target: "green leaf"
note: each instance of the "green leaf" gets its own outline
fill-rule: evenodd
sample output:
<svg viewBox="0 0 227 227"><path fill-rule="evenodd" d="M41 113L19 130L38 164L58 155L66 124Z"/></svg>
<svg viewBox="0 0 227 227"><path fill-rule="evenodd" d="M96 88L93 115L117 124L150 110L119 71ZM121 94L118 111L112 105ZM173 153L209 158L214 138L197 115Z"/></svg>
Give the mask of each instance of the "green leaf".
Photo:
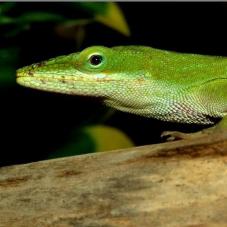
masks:
<svg viewBox="0 0 227 227"><path fill-rule="evenodd" d="M76 5L83 9L84 9L94 16L94 19L99 22L123 34L123 35L130 36L130 30L123 13L117 3L111 2L81 2Z"/></svg>
<svg viewBox="0 0 227 227"><path fill-rule="evenodd" d="M24 14L23 14L17 19L19 22L26 23L40 22L53 21L61 21L65 19L62 15L46 12L29 12Z"/></svg>
<svg viewBox="0 0 227 227"><path fill-rule="evenodd" d="M129 36L130 36L130 30L125 18L122 11L121 10L118 6L117 3L113 3L109 2L108 1L106 10L104 14L98 14L95 16L95 20L108 26L115 30L116 30L124 35Z"/></svg>
<svg viewBox="0 0 227 227"><path fill-rule="evenodd" d="M0 49L0 84L5 86L6 85L15 84L15 79L16 63L18 56L18 49L16 48L6 48L4 49Z"/></svg>
<svg viewBox="0 0 227 227"><path fill-rule="evenodd" d="M30 24L34 23L52 21L56 22L55 21L59 22L60 21L64 21L65 19L64 17L58 14L51 13L45 12L27 12L29 13L25 13L16 18L12 18L4 16L0 16L0 25L1 25L5 26L9 24L13 24L14 25L10 30L3 33L2 35L5 37L12 37L18 35L20 32L29 28Z"/></svg>
<svg viewBox="0 0 227 227"><path fill-rule="evenodd" d="M48 158L55 158L59 157L76 155L89 153L96 152L101 152L108 151L116 149L127 148L135 146L133 142L125 133L120 130L116 128L99 124L101 125L92 125L79 128L75 129L72 133L71 138L66 142L64 146L53 153L49 154Z"/></svg>
<svg viewBox="0 0 227 227"><path fill-rule="evenodd" d="M0 16L0 24L3 25L14 23L15 23L15 20L13 18L5 16Z"/></svg>
<svg viewBox="0 0 227 227"><path fill-rule="evenodd" d="M135 146L132 140L122 131L114 127L112 127L104 125L92 125L86 127L85 130L88 134L93 140L96 148L95 152L100 152L113 150L127 148Z"/></svg>
<svg viewBox="0 0 227 227"><path fill-rule="evenodd" d="M105 13L107 9L107 7L108 7L106 2L77 2L79 3L75 3L75 6L83 9L94 15L99 14L105 14Z"/></svg>

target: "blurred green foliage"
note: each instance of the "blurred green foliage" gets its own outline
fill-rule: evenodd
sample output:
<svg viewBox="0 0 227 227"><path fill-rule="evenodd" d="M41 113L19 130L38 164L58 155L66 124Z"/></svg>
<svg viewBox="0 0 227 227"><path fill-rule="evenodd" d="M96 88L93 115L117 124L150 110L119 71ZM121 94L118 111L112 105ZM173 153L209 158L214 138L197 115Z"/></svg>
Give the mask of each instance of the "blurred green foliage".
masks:
<svg viewBox="0 0 227 227"><path fill-rule="evenodd" d="M118 129L114 127L107 126L100 124L91 125L93 124L73 130L71 134L69 139L69 143L65 144L62 148L60 148L56 151L51 153L47 158L54 158L64 156L69 156L82 153L102 152L122 148L127 148L135 146L132 141L125 133Z"/></svg>
<svg viewBox="0 0 227 227"><path fill-rule="evenodd" d="M4 48L0 49L0 85L3 86L9 86L13 84L15 84L15 66L17 61L18 55L18 47L7 47L9 48Z"/></svg>

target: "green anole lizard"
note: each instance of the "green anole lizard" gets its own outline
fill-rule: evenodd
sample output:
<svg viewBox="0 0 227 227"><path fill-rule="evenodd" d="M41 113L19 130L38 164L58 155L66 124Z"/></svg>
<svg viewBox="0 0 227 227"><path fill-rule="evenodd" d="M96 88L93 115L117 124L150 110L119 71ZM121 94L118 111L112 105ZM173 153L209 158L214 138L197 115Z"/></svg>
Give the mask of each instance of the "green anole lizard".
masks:
<svg viewBox="0 0 227 227"><path fill-rule="evenodd" d="M48 91L74 95L81 95L98 97L102 97L105 104L119 110L166 121L185 123L191 123L213 125L213 118L223 118L220 122L213 127L204 130L193 134L187 134L179 132L164 132L165 135L182 138L194 137L199 135L227 129L227 58L223 57L209 56L194 54L188 54L162 50L141 46L122 46L109 48L102 46L95 46L86 48L82 51L65 56L61 56L45 61L27 66L17 70L17 82L24 86Z"/></svg>

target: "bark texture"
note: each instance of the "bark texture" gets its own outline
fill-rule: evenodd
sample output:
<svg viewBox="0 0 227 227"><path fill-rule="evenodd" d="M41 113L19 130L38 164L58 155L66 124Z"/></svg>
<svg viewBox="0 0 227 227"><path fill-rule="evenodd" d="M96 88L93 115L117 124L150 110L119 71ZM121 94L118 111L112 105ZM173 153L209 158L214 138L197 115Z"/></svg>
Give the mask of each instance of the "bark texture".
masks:
<svg viewBox="0 0 227 227"><path fill-rule="evenodd" d="M227 226L227 135L221 134L216 137L205 137L198 140L188 140L171 142L103 153L70 157L14 166L0 168L0 227L7 227L78 227L107 227L176 226Z"/></svg>

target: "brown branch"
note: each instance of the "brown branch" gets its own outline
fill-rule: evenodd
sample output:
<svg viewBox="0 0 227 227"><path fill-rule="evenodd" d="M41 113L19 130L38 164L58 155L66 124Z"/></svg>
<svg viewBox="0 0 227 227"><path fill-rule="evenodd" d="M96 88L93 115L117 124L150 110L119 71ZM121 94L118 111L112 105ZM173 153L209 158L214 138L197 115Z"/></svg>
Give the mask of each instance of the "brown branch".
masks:
<svg viewBox="0 0 227 227"><path fill-rule="evenodd" d="M207 137L197 140L179 141L97 154L92 154L45 161L23 165L0 168L0 227L47 227L52 226L61 227L84 226L88 227L115 226L133 227L150 226L227 226L227 135L221 134L214 138Z"/></svg>

